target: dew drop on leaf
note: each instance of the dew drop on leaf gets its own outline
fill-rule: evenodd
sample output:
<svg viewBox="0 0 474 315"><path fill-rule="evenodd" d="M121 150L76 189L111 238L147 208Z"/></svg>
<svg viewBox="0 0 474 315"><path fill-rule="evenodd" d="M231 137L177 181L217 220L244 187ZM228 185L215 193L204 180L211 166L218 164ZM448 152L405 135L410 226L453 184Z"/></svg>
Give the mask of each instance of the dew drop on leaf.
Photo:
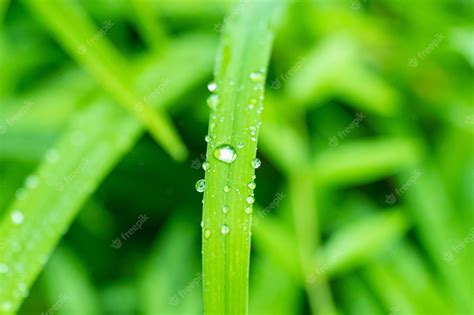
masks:
<svg viewBox="0 0 474 315"><path fill-rule="evenodd" d="M213 156L218 160L225 163L229 164L233 162L234 162L237 157L236 151L231 145L227 144L223 144L216 147L213 153Z"/></svg>
<svg viewBox="0 0 474 315"><path fill-rule="evenodd" d="M206 183L205 179L201 179L197 181L195 187L197 191L202 193L203 192L205 191L206 187Z"/></svg>
<svg viewBox="0 0 474 315"><path fill-rule="evenodd" d="M219 96L215 94L211 95L210 95L207 100L207 103L210 109L215 110L217 109L218 104L219 100Z"/></svg>
<svg viewBox="0 0 474 315"><path fill-rule="evenodd" d="M229 212L229 207L226 205L222 207L222 211L225 215L226 214Z"/></svg>
<svg viewBox="0 0 474 315"><path fill-rule="evenodd" d="M211 231L208 229L207 228L204 232L204 236L207 240L208 239L211 237Z"/></svg>
<svg viewBox="0 0 474 315"><path fill-rule="evenodd" d="M24 219L24 216L22 212L18 210L14 210L11 215L11 219L13 223L18 225L23 223Z"/></svg>
<svg viewBox="0 0 474 315"><path fill-rule="evenodd" d="M0 264L0 274L4 274L8 272L9 269L8 265L1 263Z"/></svg>
<svg viewBox="0 0 474 315"><path fill-rule="evenodd" d="M261 164L261 161L257 158L253 159L251 162L251 166L255 169L259 168Z"/></svg>
<svg viewBox="0 0 474 315"><path fill-rule="evenodd" d="M260 71L255 71L250 74L250 78L253 82L258 83L259 83L263 82L264 78L264 74Z"/></svg>
<svg viewBox="0 0 474 315"><path fill-rule="evenodd" d="M255 200L253 196L249 196L246 198L246 202L251 205L252 204L256 201Z"/></svg>
<svg viewBox="0 0 474 315"><path fill-rule="evenodd" d="M228 185L225 185L223 189L225 193L226 191L226 193L230 192L231 189L230 188Z"/></svg>
<svg viewBox="0 0 474 315"><path fill-rule="evenodd" d="M248 186L249 188L253 190L254 188L255 190L256 186L255 181L254 183L253 181L249 183Z"/></svg>
<svg viewBox="0 0 474 315"><path fill-rule="evenodd" d="M210 168L210 163L206 161L204 161L202 165L203 170L206 171Z"/></svg>
<svg viewBox="0 0 474 315"><path fill-rule="evenodd" d="M217 89L218 88L217 83L213 82L210 82L207 86L208 90L211 92L215 92Z"/></svg>
<svg viewBox="0 0 474 315"><path fill-rule="evenodd" d="M253 209L250 205L250 207L248 207L245 209L245 213L248 214L249 214L253 213Z"/></svg>
<svg viewBox="0 0 474 315"><path fill-rule="evenodd" d="M230 230L229 226L227 224L223 224L222 228L221 229L221 233L224 235L228 234Z"/></svg>

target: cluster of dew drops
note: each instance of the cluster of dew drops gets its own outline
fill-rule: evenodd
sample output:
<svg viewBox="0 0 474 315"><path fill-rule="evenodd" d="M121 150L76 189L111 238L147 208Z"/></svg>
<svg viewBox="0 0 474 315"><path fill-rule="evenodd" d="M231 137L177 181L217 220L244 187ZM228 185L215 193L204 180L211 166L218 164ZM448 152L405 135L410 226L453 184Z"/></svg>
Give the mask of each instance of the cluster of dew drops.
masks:
<svg viewBox="0 0 474 315"><path fill-rule="evenodd" d="M211 155L219 161L228 164L232 164L238 157L237 151L231 144L222 144L217 146L216 147ZM213 82L208 84L208 90L212 93L208 99L207 102L211 110L216 111L219 102L219 98L218 94L215 94L218 88L217 83ZM264 77L264 73L261 71L257 71L250 74L250 80L257 85L255 85L255 90L263 89ZM248 206L244 209L245 213L250 215L253 211L252 205L255 201L253 193L245 199ZM202 194L206 189L206 179L201 179L196 182L195 189ZM257 157L250 162L250 166L254 169L260 168L261 162ZM250 129L251 141L256 143L256 127L252 126ZM252 98L247 107L250 111L257 105L258 101L254 98ZM227 224L223 224L221 228L221 234L225 235L229 233L230 229ZM248 183L248 188L252 191L256 188L255 179L255 175L253 175L252 181ZM206 160L202 165L203 171L208 171L210 167L210 163ZM207 240L211 237L211 233L210 229L205 229L204 236ZM225 216L230 210L229 206L225 205L221 209ZM228 193L232 190L227 184L223 188L224 193ZM245 145L241 142L237 145L237 149L242 149ZM257 110L257 114L261 114L263 108L262 104ZM206 142L210 142L210 137L209 135L204 138ZM201 227L204 228L204 222L201 220Z"/></svg>

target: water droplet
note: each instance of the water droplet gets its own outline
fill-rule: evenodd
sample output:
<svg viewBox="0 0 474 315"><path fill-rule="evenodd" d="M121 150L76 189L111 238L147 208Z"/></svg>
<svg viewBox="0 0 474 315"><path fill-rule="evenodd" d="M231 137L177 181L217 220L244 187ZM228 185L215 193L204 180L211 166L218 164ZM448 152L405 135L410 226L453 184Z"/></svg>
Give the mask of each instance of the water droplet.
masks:
<svg viewBox="0 0 474 315"><path fill-rule="evenodd" d="M33 189L37 187L39 182L39 181L37 176L31 175L33 176L28 176L26 179L26 187Z"/></svg>
<svg viewBox="0 0 474 315"><path fill-rule="evenodd" d="M228 185L225 185L223 188L224 192L226 192L226 193L230 192L231 189L230 188Z"/></svg>
<svg viewBox="0 0 474 315"><path fill-rule="evenodd" d="M22 212L18 210L14 210L11 215L11 219L13 223L18 225L24 222L24 216Z"/></svg>
<svg viewBox="0 0 474 315"><path fill-rule="evenodd" d="M208 135L206 135L204 139L205 139L205 142L209 142L210 140L210 136Z"/></svg>
<svg viewBox="0 0 474 315"><path fill-rule="evenodd" d="M249 188L253 190L254 188L255 190L256 186L255 181L254 183L253 181L249 183L248 186Z"/></svg>
<svg viewBox="0 0 474 315"><path fill-rule="evenodd" d="M206 161L204 161L202 165L203 170L206 171L210 168L210 163Z"/></svg>
<svg viewBox="0 0 474 315"><path fill-rule="evenodd" d="M251 162L251 166L255 169L259 168L261 165L261 161L257 158L253 159Z"/></svg>
<svg viewBox="0 0 474 315"><path fill-rule="evenodd" d="M253 82L258 83L259 83L263 82L264 78L264 76L263 72L259 71L255 71L250 74L250 78Z"/></svg>
<svg viewBox="0 0 474 315"><path fill-rule="evenodd" d="M208 229L207 228L204 232L204 236L207 240L208 239L211 237L211 231Z"/></svg>
<svg viewBox="0 0 474 315"><path fill-rule="evenodd" d="M231 145L227 144L222 144L215 148L213 155L215 158L222 162L230 164L230 163L234 162L237 157L237 155L235 150Z"/></svg>
<svg viewBox="0 0 474 315"><path fill-rule="evenodd" d="M247 207L245 210L245 213L248 214L252 214L253 212L253 207L249 206L251 207Z"/></svg>
<svg viewBox="0 0 474 315"><path fill-rule="evenodd" d="M253 104L249 104L248 107L248 109L253 109L254 107L254 105Z"/></svg>
<svg viewBox="0 0 474 315"><path fill-rule="evenodd" d="M226 205L222 207L222 211L225 215L226 214L229 212L229 207Z"/></svg>
<svg viewBox="0 0 474 315"><path fill-rule="evenodd" d="M57 151L55 149L51 149L47 151L46 156L46 161L49 163L54 163L59 159L59 155Z"/></svg>
<svg viewBox="0 0 474 315"><path fill-rule="evenodd" d="M255 200L253 196L249 196L246 198L246 202L251 205L252 204L256 201Z"/></svg>
<svg viewBox="0 0 474 315"><path fill-rule="evenodd" d="M216 84L213 80L213 82L210 82L207 86L207 87L210 92L215 92L217 89L218 88L217 83Z"/></svg>
<svg viewBox="0 0 474 315"><path fill-rule="evenodd" d="M244 147L244 143L243 142L239 142L237 145L238 150L239 149L242 149Z"/></svg>
<svg viewBox="0 0 474 315"><path fill-rule="evenodd" d="M208 106L213 110L216 110L218 105L219 100L219 96L215 94L208 96L207 102Z"/></svg>
<svg viewBox="0 0 474 315"><path fill-rule="evenodd" d="M13 307L11 302L7 301L6 301L2 303L2 310L5 311L11 311Z"/></svg>
<svg viewBox="0 0 474 315"><path fill-rule="evenodd" d="M254 142L258 141L257 140L256 137L251 137L251 141Z"/></svg>
<svg viewBox="0 0 474 315"><path fill-rule="evenodd" d="M195 187L197 191L202 193L203 192L205 191L206 187L206 183L205 179L201 179L197 181Z"/></svg>
<svg viewBox="0 0 474 315"><path fill-rule="evenodd" d="M4 274L8 272L9 268L8 265L1 263L0 266L0 274Z"/></svg>
<svg viewBox="0 0 474 315"><path fill-rule="evenodd" d="M229 226L226 224L224 224L221 229L221 233L224 235L228 234L230 230Z"/></svg>

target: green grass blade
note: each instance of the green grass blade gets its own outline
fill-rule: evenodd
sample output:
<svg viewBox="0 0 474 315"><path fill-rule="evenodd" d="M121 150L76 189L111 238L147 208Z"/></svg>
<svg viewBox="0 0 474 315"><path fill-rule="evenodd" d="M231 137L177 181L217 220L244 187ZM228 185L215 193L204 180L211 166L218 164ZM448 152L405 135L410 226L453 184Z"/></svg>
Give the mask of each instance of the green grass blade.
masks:
<svg viewBox="0 0 474 315"><path fill-rule="evenodd" d="M123 154L128 151L142 133L143 129L139 122L111 101L106 99L99 99L75 115L69 127L49 153L34 175L26 181L24 189L25 193L14 200L0 225L0 239L5 240L6 245L0 248L0 265L8 272L0 274L0 301L4 302L4 314L13 314L25 297L19 293L19 286L30 287L60 238L66 231L82 205ZM180 81L180 89L164 89L159 105L163 107L171 100L182 94L201 80L212 66L212 53L215 47L214 42L208 38L194 37L186 37L170 46L168 55L151 67L158 78L172 72ZM185 62L193 57L192 68Z"/></svg>
<svg viewBox="0 0 474 315"><path fill-rule="evenodd" d="M107 21L100 31L80 8L72 2L62 1L46 2L39 0L25 0L34 13L40 17L42 21L51 31L73 58L89 71L92 75L115 99L119 103L136 116L164 148L168 152L176 159L181 160L186 157L187 151L178 134L167 117L160 110L156 111L146 100L147 95L140 96L140 94L133 86L127 63L106 38L105 33L113 26L113 22Z"/></svg>
<svg viewBox="0 0 474 315"><path fill-rule="evenodd" d="M216 64L215 79L218 93L213 96L217 106L211 114L207 152L209 167L205 178L207 185L204 196L203 221L203 246L204 310L206 314L248 314L248 286L251 222L252 218L249 210L252 206L253 189L249 187L255 172L251 162L256 156L258 130L260 125L260 113L262 109L263 90L273 37L273 25L282 8L281 1L249 1L242 4L241 13L230 18L223 36ZM238 157L230 165L215 158L214 152L219 145L230 144ZM230 209L226 215L221 209L226 206ZM229 192L224 191L225 186L229 186Z"/></svg>

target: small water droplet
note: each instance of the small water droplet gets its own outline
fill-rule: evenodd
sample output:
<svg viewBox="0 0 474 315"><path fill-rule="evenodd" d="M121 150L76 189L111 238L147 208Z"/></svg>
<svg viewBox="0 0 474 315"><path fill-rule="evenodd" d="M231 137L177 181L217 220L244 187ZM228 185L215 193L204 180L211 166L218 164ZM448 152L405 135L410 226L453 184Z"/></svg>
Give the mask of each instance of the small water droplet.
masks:
<svg viewBox="0 0 474 315"><path fill-rule="evenodd" d="M248 186L249 188L253 190L254 188L255 190L256 186L255 181L254 183L253 181L249 183Z"/></svg>
<svg viewBox="0 0 474 315"><path fill-rule="evenodd" d="M231 145L227 144L222 144L215 148L214 153L213 151L213 156L220 161L229 164L233 162L234 162L237 157L236 151L235 150Z"/></svg>
<svg viewBox="0 0 474 315"><path fill-rule="evenodd" d="M244 147L244 143L243 142L239 142L237 145L238 150L239 149L242 149Z"/></svg>
<svg viewBox="0 0 474 315"><path fill-rule="evenodd" d="M204 227L204 223L201 219L200 225L202 229Z"/></svg>
<svg viewBox="0 0 474 315"><path fill-rule="evenodd" d="M258 141L257 140L257 138L255 137L251 137L251 141L254 142Z"/></svg>
<svg viewBox="0 0 474 315"><path fill-rule="evenodd" d="M248 214L252 214L253 213L253 209L250 205L250 207L248 207L245 209L245 213Z"/></svg>
<svg viewBox="0 0 474 315"><path fill-rule="evenodd" d="M261 165L261 161L257 158L253 159L251 162L251 166L255 169L259 168Z"/></svg>
<svg viewBox="0 0 474 315"><path fill-rule="evenodd" d="M203 170L206 171L210 168L210 163L206 161L204 161L202 165Z"/></svg>
<svg viewBox="0 0 474 315"><path fill-rule="evenodd" d="M205 139L205 142L209 142L210 140L210 136L208 135L206 135L204 139Z"/></svg>
<svg viewBox="0 0 474 315"><path fill-rule="evenodd" d="M219 102L219 96L217 94L213 94L208 97L207 102L208 106L213 110L216 110Z"/></svg>
<svg viewBox="0 0 474 315"><path fill-rule="evenodd" d="M211 237L211 231L208 229L207 228L204 232L204 236L207 240L208 239Z"/></svg>
<svg viewBox="0 0 474 315"><path fill-rule="evenodd" d="M229 226L226 224L224 224L221 229L221 233L224 235L228 234L230 230Z"/></svg>
<svg viewBox="0 0 474 315"><path fill-rule="evenodd" d="M252 204L256 201L255 200L253 196L249 196L246 198L246 202L251 205Z"/></svg>
<svg viewBox="0 0 474 315"><path fill-rule="evenodd" d="M46 161L49 163L54 163L59 159L59 155L57 151L55 149L51 149L47 151L46 156Z"/></svg>
<svg viewBox="0 0 474 315"><path fill-rule="evenodd" d="M11 215L11 219L13 223L18 225L24 222L24 216L22 212L18 210L14 210Z"/></svg>
<svg viewBox="0 0 474 315"><path fill-rule="evenodd" d="M214 92L216 91L218 87L216 82L213 81L211 82L207 85L207 87L210 92Z"/></svg>
<svg viewBox="0 0 474 315"><path fill-rule="evenodd" d="M39 182L38 177L34 175L30 176L29 175L26 179L26 187L33 189L37 187Z"/></svg>
<svg viewBox="0 0 474 315"><path fill-rule="evenodd" d="M206 187L206 183L205 179L201 179L197 181L195 187L197 191L202 193L203 192L205 191Z"/></svg>
<svg viewBox="0 0 474 315"><path fill-rule="evenodd" d="M226 214L229 212L229 207L226 205L222 207L222 211L225 215Z"/></svg>
<svg viewBox="0 0 474 315"><path fill-rule="evenodd" d="M263 82L264 78L264 76L263 72L259 71L255 71L250 74L250 78L253 82L258 83L259 83Z"/></svg>
<svg viewBox="0 0 474 315"><path fill-rule="evenodd" d="M253 109L254 107L254 105L253 104L249 104L248 107L248 109Z"/></svg>
<svg viewBox="0 0 474 315"><path fill-rule="evenodd" d="M9 268L8 265L1 263L0 266L0 274L4 274L8 272Z"/></svg>
<svg viewBox="0 0 474 315"><path fill-rule="evenodd" d="M224 192L226 192L226 193L230 192L231 189L230 188L228 185L225 185L223 188Z"/></svg>

